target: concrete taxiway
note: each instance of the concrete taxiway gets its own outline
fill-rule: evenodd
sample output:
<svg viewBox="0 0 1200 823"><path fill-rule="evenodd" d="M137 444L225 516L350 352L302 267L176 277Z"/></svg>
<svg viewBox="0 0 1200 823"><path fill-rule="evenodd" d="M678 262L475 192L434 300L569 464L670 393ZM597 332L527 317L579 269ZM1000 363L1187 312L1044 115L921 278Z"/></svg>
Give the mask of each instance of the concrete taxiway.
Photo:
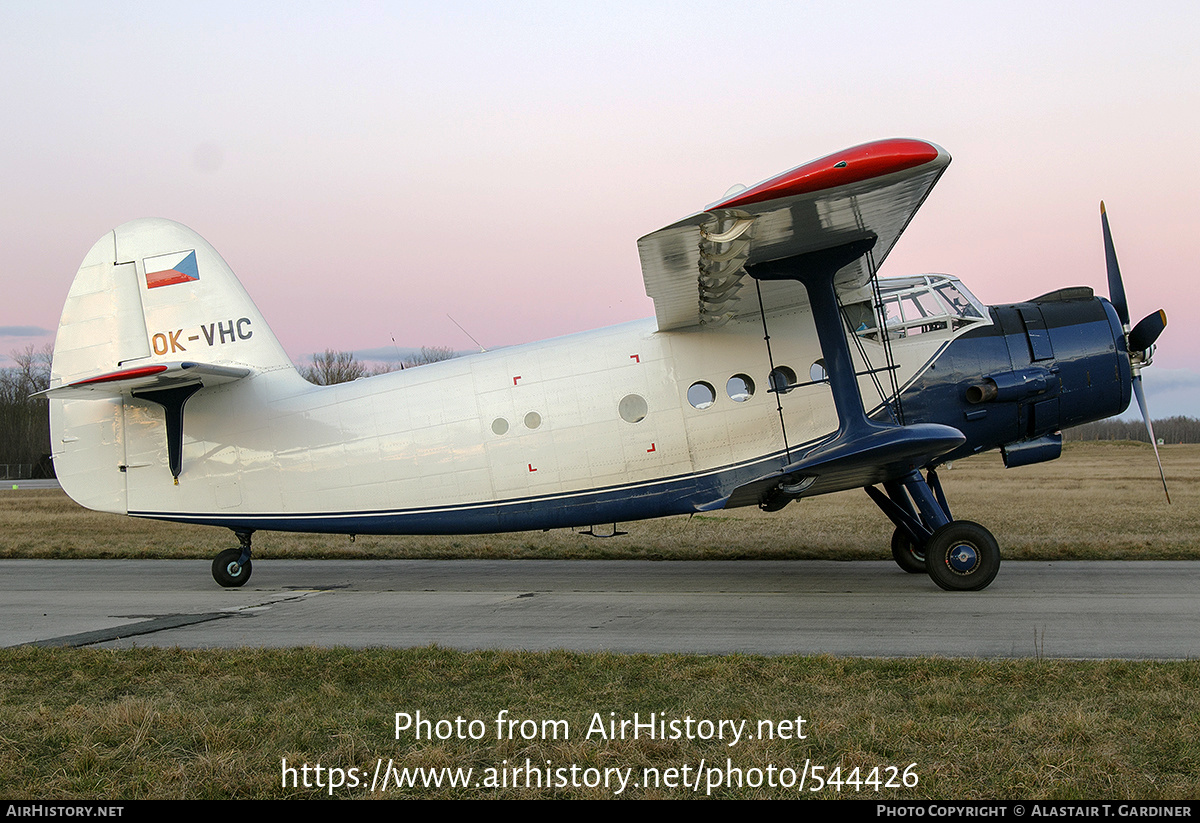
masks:
<svg viewBox="0 0 1200 823"><path fill-rule="evenodd" d="M980 593L945 593L923 575L908 575L885 562L759 561L707 562L589 561L259 561L246 588L225 590L214 584L206 561L83 560L0 560L0 647L34 643L58 646L292 647L296 646L405 647L433 644L462 649L571 649L584 651L809 654L880 656L1030 657L1176 659L1200 657L1200 562L1007 562L990 588Z"/></svg>

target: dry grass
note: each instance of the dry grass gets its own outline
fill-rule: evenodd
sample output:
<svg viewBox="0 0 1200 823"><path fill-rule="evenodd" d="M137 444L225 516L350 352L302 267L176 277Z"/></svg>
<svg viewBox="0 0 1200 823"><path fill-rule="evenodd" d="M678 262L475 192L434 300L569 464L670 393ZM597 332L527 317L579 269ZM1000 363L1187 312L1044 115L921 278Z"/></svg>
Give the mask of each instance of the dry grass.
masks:
<svg viewBox="0 0 1200 823"><path fill-rule="evenodd" d="M1200 791L1200 664L1042 661L846 660L831 658L494 652L460 653L437 649L399 650L182 651L142 649L123 652L0 650L0 777L7 796L123 798L320 797L323 790L282 787L281 762L373 770L377 757L404 767L486 767L551 761L554 766L661 768L731 763L742 770L803 766L804 761L849 770L912 764L920 782L913 788L824 790L815 797L958 798L1196 798ZM718 740L607 740L583 737L594 712L631 719L634 711L704 719L806 719L806 740L744 740L733 748ZM427 719L483 719L490 729L484 740L416 740L411 732L394 734L394 713L420 710ZM393 790L375 796L476 797L609 797L605 788L528 788ZM503 708L515 719L568 720L570 739L496 740L492 723ZM790 797L797 790L722 786L719 797ZM640 788L626 792L630 797L690 797L686 789ZM371 796L361 788L339 790L337 797Z"/></svg>
<svg viewBox="0 0 1200 823"><path fill-rule="evenodd" d="M1148 445L1129 443L1069 443L1059 461L1005 471L997 453L960 461L940 473L955 517L981 522L995 533L1006 559L1196 559L1200 551L1200 445L1166 446L1162 451L1174 504L1165 504L1152 452ZM478 536L428 537L357 537L260 532L255 535L255 557L451 558L826 559L889 559L891 525L860 490L802 501L772 515L751 508L620 525L630 534L609 541L585 537L566 530ZM132 519L83 510L57 491L7 491L0 493L0 557L110 557L207 558L236 543L227 530Z"/></svg>
<svg viewBox="0 0 1200 823"><path fill-rule="evenodd" d="M461 653L444 650L50 650L0 649L0 783L13 798L136 798L319 797L323 791L282 787L280 762L372 769L378 757L402 767L490 767L518 763L664 769L731 760L737 768L801 767L805 761L849 770L914 764L921 783L909 789L823 791L823 798L1200 798L1200 663L1025 661L849 660L832 658L491 652ZM1008 558L1196 558L1200 531L1200 445L1164 449L1175 505L1164 504L1149 447L1123 444L1071 444L1060 461L1006 472L994 454L963 461L941 474L956 516L981 521L995 531ZM566 531L463 538L346 538L272 533L255 536L258 556L444 557L887 558L890 526L861 492L820 497L769 516L754 509L631 524L626 538L596 541ZM0 493L0 557L206 557L231 542L228 532L96 514L77 507L59 492ZM734 748L703 740L579 740L593 711L629 718L635 712L714 719L809 719L808 740L748 741ZM393 738L393 713L419 710L436 718L493 718L503 708L520 718L567 719L576 735L567 741L419 741ZM609 797L607 789L444 789L388 791L387 797ZM796 790L742 787L718 789L720 797L790 797ZM625 797L695 797L683 789L638 788ZM370 796L361 787L336 796Z"/></svg>

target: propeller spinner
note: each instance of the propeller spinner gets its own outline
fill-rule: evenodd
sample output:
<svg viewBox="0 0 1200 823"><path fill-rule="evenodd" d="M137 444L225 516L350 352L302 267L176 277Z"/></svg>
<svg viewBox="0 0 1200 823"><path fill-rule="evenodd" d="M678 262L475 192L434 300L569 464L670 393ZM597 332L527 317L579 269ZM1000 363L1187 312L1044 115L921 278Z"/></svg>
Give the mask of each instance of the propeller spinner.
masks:
<svg viewBox="0 0 1200 823"><path fill-rule="evenodd" d="M1110 300L1124 328L1132 373L1132 385L1151 444L1154 449L1165 494L1169 504L1170 500L1163 469L1141 380L1141 369L1151 364L1154 344L1166 326L1167 321L1165 311L1161 309L1143 318L1131 331L1128 305L1103 200L1100 205Z"/></svg>

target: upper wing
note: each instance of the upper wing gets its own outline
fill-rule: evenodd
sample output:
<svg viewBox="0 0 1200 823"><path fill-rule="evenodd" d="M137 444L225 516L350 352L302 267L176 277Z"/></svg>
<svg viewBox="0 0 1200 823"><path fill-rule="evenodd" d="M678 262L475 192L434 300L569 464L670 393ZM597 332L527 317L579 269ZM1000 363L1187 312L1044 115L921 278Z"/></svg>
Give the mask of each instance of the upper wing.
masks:
<svg viewBox="0 0 1200 823"><path fill-rule="evenodd" d="M936 144L910 139L891 139L860 145L809 163L728 196L700 212L638 240L646 292L654 301L659 331L722 323L740 315L758 312L760 303L743 267L831 246L870 233L878 237L873 252L875 265L880 265L952 158ZM763 308L768 311L803 304L808 300L802 285L794 281L761 282ZM863 286L870 276L865 256L840 271L835 281L841 289Z"/></svg>

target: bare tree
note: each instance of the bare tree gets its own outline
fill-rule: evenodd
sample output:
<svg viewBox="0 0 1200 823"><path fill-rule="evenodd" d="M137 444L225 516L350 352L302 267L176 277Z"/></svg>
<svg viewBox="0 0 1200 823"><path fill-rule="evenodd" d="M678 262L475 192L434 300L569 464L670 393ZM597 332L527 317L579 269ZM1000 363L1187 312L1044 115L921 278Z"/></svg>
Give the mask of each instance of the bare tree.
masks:
<svg viewBox="0 0 1200 823"><path fill-rule="evenodd" d="M43 398L32 398L31 394L48 388L53 347L49 345L37 350L31 345L11 353L15 366L0 370L0 463L3 476L12 478L53 476L49 460L50 442L47 400Z"/></svg>
<svg viewBox="0 0 1200 823"><path fill-rule="evenodd" d="M368 375L368 368L362 363L355 360L352 352L338 351L326 349L323 354L312 354L310 366L300 367L301 375L310 382L319 385L330 385L352 381Z"/></svg>
<svg viewBox="0 0 1200 823"><path fill-rule="evenodd" d="M400 362L382 362L369 366L365 363L355 359L353 352L337 351L327 348L322 354L312 354L310 365L300 367L300 372L308 381L318 385L329 385L351 381L361 378L451 359L457 356L453 348L440 346L434 347L423 346L418 353Z"/></svg>
<svg viewBox="0 0 1200 823"><path fill-rule="evenodd" d="M49 387L50 370L53 351L52 344L36 350L32 344L23 349L10 351L10 356L17 366L3 370L0 380L5 397L10 397L16 401L24 400L36 392L44 390Z"/></svg>
<svg viewBox="0 0 1200 823"><path fill-rule="evenodd" d="M447 346L438 346L432 347L422 346L419 353L404 361L403 367L408 368L452 359L457 356L454 350Z"/></svg>

